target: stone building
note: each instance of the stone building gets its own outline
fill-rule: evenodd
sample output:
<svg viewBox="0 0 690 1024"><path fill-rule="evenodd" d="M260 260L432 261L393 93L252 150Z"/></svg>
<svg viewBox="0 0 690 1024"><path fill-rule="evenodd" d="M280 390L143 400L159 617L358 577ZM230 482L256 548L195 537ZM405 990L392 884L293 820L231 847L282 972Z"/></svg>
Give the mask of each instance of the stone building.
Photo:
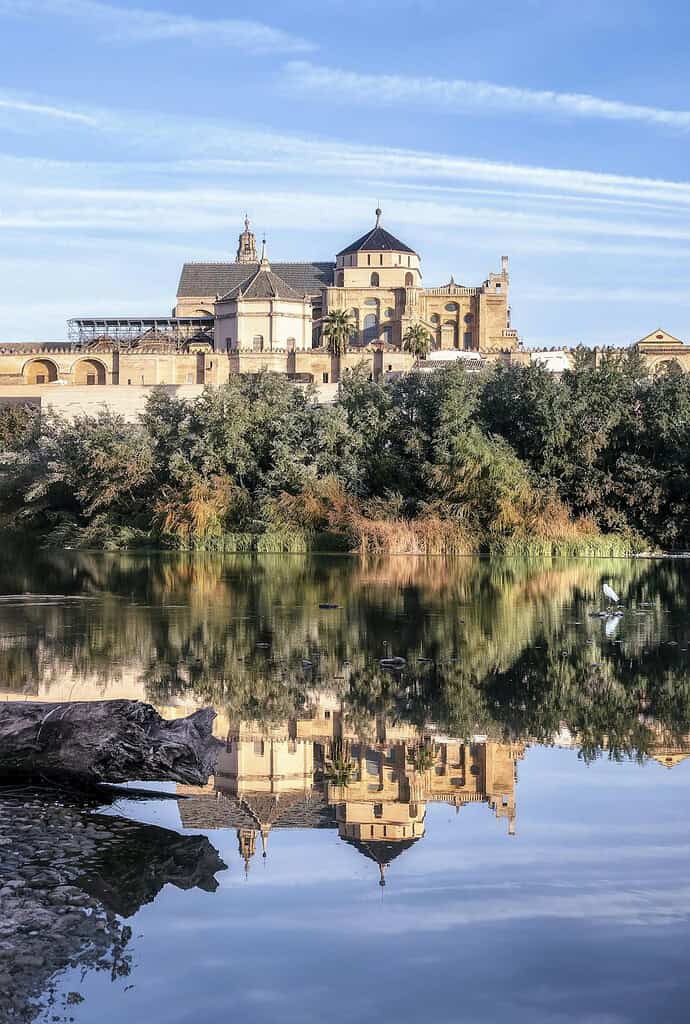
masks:
<svg viewBox="0 0 690 1024"><path fill-rule="evenodd" d="M233 261L185 263L181 271L173 313L146 317L76 317L68 322L69 342L0 344L0 403L25 402L52 407L69 415L94 411L105 404L133 419L142 409L152 386L191 398L208 385L221 385L233 374L272 371L299 382L316 384L324 401L335 396L339 377L361 365L374 380L414 370L432 370L460 359L470 372L494 361L522 364L537 362L555 374L572 366L573 349L531 350L522 347L510 320L508 258L478 286L459 285L452 277L440 286L424 285L421 254L383 227L379 208L372 227L328 261L282 262L268 260L265 245L258 257L256 239L246 216ZM633 343L654 371L690 370L690 347L661 329ZM351 337L343 354L333 358L324 342L324 319L335 310L347 311L352 323ZM421 361L404 349L406 330L419 323L426 329L432 347L428 357ZM593 360L600 360L607 349L594 349Z"/></svg>

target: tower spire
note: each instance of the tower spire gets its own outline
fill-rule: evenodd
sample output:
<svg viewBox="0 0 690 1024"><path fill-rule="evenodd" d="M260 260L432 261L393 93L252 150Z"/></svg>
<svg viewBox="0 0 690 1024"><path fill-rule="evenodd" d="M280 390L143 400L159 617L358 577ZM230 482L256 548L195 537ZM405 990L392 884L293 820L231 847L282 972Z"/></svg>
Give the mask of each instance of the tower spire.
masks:
<svg viewBox="0 0 690 1024"><path fill-rule="evenodd" d="M250 230L250 220L246 212L244 222L244 231L240 233L236 258L236 263L257 263L256 244L255 234Z"/></svg>
<svg viewBox="0 0 690 1024"><path fill-rule="evenodd" d="M375 209L376 218L376 222L375 226L377 229L380 225L380 220L382 213L380 206L377 206L376 211Z"/></svg>

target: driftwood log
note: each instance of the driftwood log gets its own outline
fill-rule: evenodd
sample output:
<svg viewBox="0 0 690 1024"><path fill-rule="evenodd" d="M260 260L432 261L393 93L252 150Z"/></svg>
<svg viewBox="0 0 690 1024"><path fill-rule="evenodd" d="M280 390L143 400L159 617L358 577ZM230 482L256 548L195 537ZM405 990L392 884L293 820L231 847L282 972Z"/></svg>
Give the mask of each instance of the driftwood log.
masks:
<svg viewBox="0 0 690 1024"><path fill-rule="evenodd" d="M109 701L50 703L0 703L0 780L23 779L49 779L81 784L116 783L134 780L159 781L167 780L193 785L205 785L213 770L221 743L212 736L213 709L202 709L184 719L166 721L147 703L124 700Z"/></svg>

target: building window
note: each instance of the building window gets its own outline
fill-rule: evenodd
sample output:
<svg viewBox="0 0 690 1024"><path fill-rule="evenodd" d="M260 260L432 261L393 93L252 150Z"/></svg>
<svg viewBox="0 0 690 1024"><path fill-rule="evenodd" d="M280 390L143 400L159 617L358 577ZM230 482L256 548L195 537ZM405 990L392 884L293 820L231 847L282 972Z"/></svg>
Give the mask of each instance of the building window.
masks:
<svg viewBox="0 0 690 1024"><path fill-rule="evenodd" d="M390 318L389 319L394 317L394 310L390 307L385 310L385 314L386 318Z"/></svg>
<svg viewBox="0 0 690 1024"><path fill-rule="evenodd" d="M46 382L46 378L45 374L37 374L36 377L36 384L45 384Z"/></svg>
<svg viewBox="0 0 690 1024"><path fill-rule="evenodd" d="M463 346L465 350L471 350L473 346L472 345L472 331L465 331L463 337Z"/></svg>
<svg viewBox="0 0 690 1024"><path fill-rule="evenodd" d="M331 718L331 711L326 709L324 715L327 720Z"/></svg>
<svg viewBox="0 0 690 1024"><path fill-rule="evenodd" d="M466 314L464 318L464 322L467 324L472 324L474 319L473 314L469 313L467 314Z"/></svg>
<svg viewBox="0 0 690 1024"><path fill-rule="evenodd" d="M367 257L367 265L371 266L371 255L368 254Z"/></svg>
<svg viewBox="0 0 690 1024"><path fill-rule="evenodd" d="M388 364L388 368L387 366L388 372L392 372L393 368L392 364Z"/></svg>
<svg viewBox="0 0 690 1024"><path fill-rule="evenodd" d="M264 339L262 335L255 335L252 340L252 348L254 352L262 352L264 344Z"/></svg>
<svg viewBox="0 0 690 1024"><path fill-rule="evenodd" d="M379 287L380 281L379 274L376 272L372 272L370 279L370 283L371 287Z"/></svg>
<svg viewBox="0 0 690 1024"><path fill-rule="evenodd" d="M380 265L382 266L383 264L383 254L381 254L379 258Z"/></svg>
<svg viewBox="0 0 690 1024"><path fill-rule="evenodd" d="M87 386L91 386L96 384L96 375L94 374L87 374L86 377L86 382Z"/></svg>
<svg viewBox="0 0 690 1024"><path fill-rule="evenodd" d="M374 804L373 809L373 813L375 818L383 818L383 804L379 803L378 804Z"/></svg>
<svg viewBox="0 0 690 1024"><path fill-rule="evenodd" d="M127 384L130 385L132 384L132 380L130 379L128 379Z"/></svg>
<svg viewBox="0 0 690 1024"><path fill-rule="evenodd" d="M378 335L378 323L376 315L372 313L365 316L363 323L363 327L364 343L367 344L375 340Z"/></svg>
<svg viewBox="0 0 690 1024"><path fill-rule="evenodd" d="M264 740L259 740L254 742L254 754L258 756L264 756Z"/></svg>
<svg viewBox="0 0 690 1024"><path fill-rule="evenodd" d="M451 302L446 304L444 308L448 312L457 312L459 307L457 303Z"/></svg>
<svg viewBox="0 0 690 1024"><path fill-rule="evenodd" d="M326 385L329 381L329 375L327 372L323 372L322 377L322 382Z"/></svg>
<svg viewBox="0 0 690 1024"><path fill-rule="evenodd" d="M412 273L406 273L405 278L405 287L412 287L414 284L414 278Z"/></svg>
<svg viewBox="0 0 690 1024"><path fill-rule="evenodd" d="M440 316L437 314L432 314L430 319L433 324L439 324L440 322Z"/></svg>
<svg viewBox="0 0 690 1024"><path fill-rule="evenodd" d="M411 259L409 255L407 257L407 263L408 267L411 266Z"/></svg>
<svg viewBox="0 0 690 1024"><path fill-rule="evenodd" d="M495 286L497 292L502 290L502 284L497 282Z"/></svg>

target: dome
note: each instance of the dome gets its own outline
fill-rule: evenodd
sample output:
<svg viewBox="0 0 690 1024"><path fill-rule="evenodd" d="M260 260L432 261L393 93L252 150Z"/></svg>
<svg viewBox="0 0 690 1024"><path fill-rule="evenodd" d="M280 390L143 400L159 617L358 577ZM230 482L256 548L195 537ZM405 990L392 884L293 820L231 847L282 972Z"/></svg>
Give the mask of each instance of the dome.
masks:
<svg viewBox="0 0 690 1024"><path fill-rule="evenodd" d="M402 252L416 255L415 251L380 226L381 209L377 209L375 226L364 235L339 252L337 257L361 251L372 252Z"/></svg>

